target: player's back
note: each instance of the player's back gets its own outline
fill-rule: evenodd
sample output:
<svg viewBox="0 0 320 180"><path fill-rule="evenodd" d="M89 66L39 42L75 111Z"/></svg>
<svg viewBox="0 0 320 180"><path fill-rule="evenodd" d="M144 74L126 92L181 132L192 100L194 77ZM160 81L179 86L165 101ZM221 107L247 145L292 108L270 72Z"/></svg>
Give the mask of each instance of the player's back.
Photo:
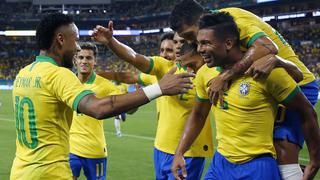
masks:
<svg viewBox="0 0 320 180"><path fill-rule="evenodd" d="M27 175L29 179L38 178L68 178L71 174L68 162L69 142L69 128L71 124L72 114L72 106L77 107L77 101L78 95L77 91L82 90L82 85L70 70L58 66L54 60L48 57L38 56L36 61L22 69L18 74L14 82L13 95L17 137L16 144L16 157L13 164L11 175L11 179L17 179L22 178ZM68 83L71 87L66 87Z"/></svg>
<svg viewBox="0 0 320 180"><path fill-rule="evenodd" d="M279 47L278 54L279 56L292 62L298 66L302 72L304 77L303 81L298 84L305 84L311 82L315 79L311 72L307 68L298 58L291 47L286 41L281 34L260 18L254 14L248 11L238 8L224 8L218 11L227 12L233 17L237 25L240 30L240 36L241 46L242 50L247 50L254 42L254 41L263 36L267 36Z"/></svg>

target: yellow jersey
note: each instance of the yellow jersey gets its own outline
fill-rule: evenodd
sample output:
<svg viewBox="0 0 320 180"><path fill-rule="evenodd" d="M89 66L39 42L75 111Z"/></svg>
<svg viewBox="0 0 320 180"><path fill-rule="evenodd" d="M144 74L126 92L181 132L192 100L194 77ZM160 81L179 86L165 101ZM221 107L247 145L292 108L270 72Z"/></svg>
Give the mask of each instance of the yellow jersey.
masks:
<svg viewBox="0 0 320 180"><path fill-rule="evenodd" d="M49 57L43 56L37 56L36 61L20 70L14 82L13 95L14 108L16 123L16 132L17 136L16 143L16 156L14 160L11 172L11 179L72 179L72 175L68 161L69 147L69 131L72 119L72 110L77 110L78 104L83 97L94 92L90 90L86 90L75 75L68 69L63 67L59 67L55 61Z"/></svg>
<svg viewBox="0 0 320 180"><path fill-rule="evenodd" d="M244 163L262 154L268 153L276 157L276 153L273 144L273 134L274 122L278 103L288 103L300 90L296 83L287 73L283 68L275 68L265 80L254 81L252 77L246 76L239 77L233 80L229 89L224 95L224 101L223 105L218 104L212 108L216 123L217 139L218 145L217 150L229 161L233 163ZM222 68L209 68L204 64L197 73L196 78L196 83L197 99L201 102L209 102L208 93L208 84L210 80L218 75Z"/></svg>
<svg viewBox="0 0 320 180"><path fill-rule="evenodd" d="M105 135L104 136L103 120L99 120L75 111L74 110L73 119L70 131L70 152L79 156L87 158L103 158L107 156L107 149ZM85 88L92 90L96 95L99 98L112 95L122 94L120 90L111 82L109 80L105 79L98 75L94 72L92 72L88 80L84 84Z"/></svg>
<svg viewBox="0 0 320 180"><path fill-rule="evenodd" d="M228 12L234 19L240 31L240 35L241 49L245 51L250 48L254 41L263 36L267 36L278 46L279 50L277 55L283 58L292 62L302 71L304 78L298 85L303 85L311 82L315 80L314 76L303 63L299 59L291 47L286 41L281 34L260 18L254 14L248 11L238 8L224 8L219 10L221 12Z"/></svg>
<svg viewBox="0 0 320 180"><path fill-rule="evenodd" d="M150 85L158 82L157 77L155 76L143 73L139 73L138 78L138 83L144 86ZM161 110L161 103L162 99L167 98L163 96L156 99L156 106L158 117L159 119L159 114Z"/></svg>
<svg viewBox="0 0 320 180"><path fill-rule="evenodd" d="M188 90L188 93L174 96L168 96L161 102L162 109L164 113L160 113L157 129L155 141L155 147L159 150L170 154L174 154L182 135L184 131L185 124L190 114L195 103L195 88ZM183 156L190 157L211 157L213 153L213 143L212 138L211 123L209 118L207 118L206 122L201 132L188 151ZM186 68L180 66L180 64L169 61L163 58L158 56L150 57L150 64L149 73L156 76L158 80L162 78L172 67L176 66L178 67L176 73L180 73L187 72ZM191 79L193 82L194 78Z"/></svg>

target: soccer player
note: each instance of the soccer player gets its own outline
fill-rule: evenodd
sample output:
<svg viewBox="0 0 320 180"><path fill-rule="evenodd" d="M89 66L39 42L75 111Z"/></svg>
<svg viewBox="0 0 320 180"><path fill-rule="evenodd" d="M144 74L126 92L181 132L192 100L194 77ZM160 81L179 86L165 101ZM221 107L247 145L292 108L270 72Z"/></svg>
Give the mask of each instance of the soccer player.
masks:
<svg viewBox="0 0 320 180"><path fill-rule="evenodd" d="M226 13L221 13L213 15L205 15L200 20L199 31L197 37L198 45L198 49L207 65L201 67L196 76L196 91L198 100L188 120L181 140L175 154L174 162L172 168L176 179L180 179L177 174L177 170L182 169L184 176L188 176L184 166L183 154L190 146L201 130L211 107L214 114L216 125L218 147L204 179L281 179L279 170L276 161L276 152L274 148L272 133L276 111L277 103L281 103L294 110L302 117L302 125L307 144L309 150L310 160L309 168L304 175L304 179L311 179L318 171L320 159L320 133L316 113L310 102L305 97L293 79L281 68L274 69L266 79L259 80L255 80L250 76L242 75L229 82L229 88L225 93L223 104L212 105L209 100L208 93L208 84L210 80L227 70L233 67L233 65L242 59L245 55L240 48L240 34L236 25L231 16Z"/></svg>
<svg viewBox="0 0 320 180"><path fill-rule="evenodd" d="M73 110L93 117L97 119L102 119L116 115L147 103L158 96L165 95L173 95L187 92L191 85L189 78L194 76L189 73L174 75L174 68L160 80L158 84L153 85L129 94L97 98L91 90L87 90L81 83L77 77L68 69L73 67L73 58L80 49L77 41L79 37L78 29L71 17L63 14L50 14L43 18L37 28L36 33L37 44L40 50L40 54L33 63L23 68L18 74L14 82L13 93L14 110L15 114L17 139L16 140L16 156L12 166L10 179L72 179L72 174L68 160L69 146L69 130L71 123Z"/></svg>
<svg viewBox="0 0 320 180"><path fill-rule="evenodd" d="M81 169L83 169L85 176L89 179L106 179L107 159L107 151L106 142L104 134L103 121L99 121L96 119L81 113L74 112L72 123L70 130L70 149L69 160L74 180L79 177ZM94 72L94 67L97 63L96 57L98 53L98 48L92 43L86 42L80 44L81 50L77 54L73 63L76 65L78 79L83 83L86 88L91 90L95 93L97 97L102 97L119 94L124 94L111 82L101 77Z"/></svg>
<svg viewBox="0 0 320 180"><path fill-rule="evenodd" d="M190 114L195 102L195 89L190 89L187 94L164 98L166 99L162 106L164 113L160 113L157 129L154 147L154 162L156 179L173 179L173 175L170 169L172 162L174 153L182 134L188 114ZM136 53L134 50L116 40L113 36L113 23L110 21L107 28L101 26L97 26L93 33L96 41L104 44L110 48L117 56L132 64L141 71L145 73L149 73L156 76L158 80L173 67L178 66L178 73L185 72L187 71L186 67L182 67L180 63L169 61L159 56L147 57L141 54ZM190 173L187 179L194 180L200 179L203 169L205 161L205 157L211 157L213 152L212 137L210 122L210 120L207 120L202 131L189 150L184 155L186 158L186 167Z"/></svg>
<svg viewBox="0 0 320 180"><path fill-rule="evenodd" d="M307 68L298 58L290 46L278 32L254 14L239 8L225 8L211 13L228 12L234 19L240 31L240 46L242 50L246 51L245 55L241 61L235 63L233 67L225 71L210 81L209 94L210 99L215 105L219 97L220 103L223 103L223 95L228 86L228 82L232 79L243 73L251 75L256 79L260 77L265 79L274 67L283 67L287 70L286 65L279 63L276 58L272 58L265 61L255 61L268 54L278 54L280 57L290 61L297 65L302 72L303 76L295 78L304 94L313 106L317 101L318 88L313 75ZM301 124L301 119L298 113L291 110L287 110L283 122L276 125L274 132L274 141L277 153L277 160L280 166L282 177L285 179L292 177L301 178L303 174L298 163L298 158L299 152L302 147L304 141ZM194 0L182 0L174 9L170 18L171 28L179 33L183 38L194 41L198 30L198 21L199 17L207 12Z"/></svg>

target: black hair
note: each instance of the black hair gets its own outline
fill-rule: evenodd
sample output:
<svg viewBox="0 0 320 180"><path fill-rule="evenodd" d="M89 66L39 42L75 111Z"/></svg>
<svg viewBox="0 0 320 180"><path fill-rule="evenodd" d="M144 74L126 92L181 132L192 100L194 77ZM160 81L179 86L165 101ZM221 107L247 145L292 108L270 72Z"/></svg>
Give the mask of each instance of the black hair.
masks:
<svg viewBox="0 0 320 180"><path fill-rule="evenodd" d="M170 25L171 29L175 31L179 31L182 27L184 24L189 25L196 25L200 16L207 11L196 1L194 0L182 0L181 2L176 5L175 6L171 13L170 20Z"/></svg>
<svg viewBox="0 0 320 180"><path fill-rule="evenodd" d="M53 13L55 14L50 14L43 18L38 25L36 31L36 37L37 45L40 50L47 50L51 47L55 33L55 32L58 28L62 26L67 25L74 23L74 22L71 16L59 13Z"/></svg>
<svg viewBox="0 0 320 180"><path fill-rule="evenodd" d="M92 50L94 54L95 58L98 53L98 49L96 45L90 42L81 42L80 45L81 49Z"/></svg>
<svg viewBox="0 0 320 180"><path fill-rule="evenodd" d="M190 43L184 42L186 43L183 43L182 47L181 45L180 54L181 56L186 54L190 52L192 52L192 54L197 53L197 43Z"/></svg>
<svg viewBox="0 0 320 180"><path fill-rule="evenodd" d="M167 32L163 34L162 34L160 39L160 43L161 42L165 40L173 40L174 36L174 33L172 32Z"/></svg>
<svg viewBox="0 0 320 180"><path fill-rule="evenodd" d="M219 13L209 14L205 14L200 18L199 23L199 29L211 29L215 31L216 38L217 37L221 39L232 38L233 38L238 46L240 45L240 35L239 30L236 23L235 22L233 17L227 12L217 12Z"/></svg>

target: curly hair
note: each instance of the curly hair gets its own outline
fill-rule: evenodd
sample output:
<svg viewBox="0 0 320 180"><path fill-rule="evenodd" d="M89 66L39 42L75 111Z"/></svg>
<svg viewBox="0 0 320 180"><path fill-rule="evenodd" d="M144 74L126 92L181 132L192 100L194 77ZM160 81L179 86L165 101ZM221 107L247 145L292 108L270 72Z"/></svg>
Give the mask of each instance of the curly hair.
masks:
<svg viewBox="0 0 320 180"><path fill-rule="evenodd" d="M67 25L74 23L72 17L64 14L58 13L53 13L55 14L50 14L43 18L38 25L36 31L36 39L37 45L40 50L47 50L51 47L55 33L55 32L58 28L62 26Z"/></svg>

